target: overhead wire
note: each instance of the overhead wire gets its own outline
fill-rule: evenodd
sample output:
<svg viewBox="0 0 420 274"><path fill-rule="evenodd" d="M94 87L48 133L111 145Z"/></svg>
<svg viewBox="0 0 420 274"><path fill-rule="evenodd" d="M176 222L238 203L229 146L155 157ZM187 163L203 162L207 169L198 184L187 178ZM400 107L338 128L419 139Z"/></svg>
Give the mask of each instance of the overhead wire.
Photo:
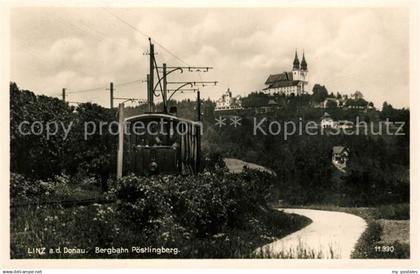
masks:
<svg viewBox="0 0 420 274"><path fill-rule="evenodd" d="M140 34L146 38L150 38L150 35L139 29L117 15L113 13L106 8L103 8L104 10L117 19L132 29ZM174 58L183 64L187 66L191 67L191 65L179 57L174 53L170 50L164 46L155 39L153 39L154 43L157 45L172 56ZM202 72L198 72L198 74L201 82L203 79L201 73Z"/></svg>
<svg viewBox="0 0 420 274"><path fill-rule="evenodd" d="M149 38L152 37L145 32L139 29L117 15L113 13L106 8L103 8L103 9L118 20L126 25L146 38ZM155 39L153 39L154 43L160 47L168 53L173 57L185 65L190 66L192 66L179 57L174 53L170 50L164 46Z"/></svg>
<svg viewBox="0 0 420 274"><path fill-rule="evenodd" d="M75 94L87 92L96 91L102 90L105 91L109 88L109 86L103 85L104 86L84 89L78 90L66 90L66 95L69 94ZM137 80L125 81L127 82L114 83L114 87L118 87L125 86L137 83L141 84L142 83L142 79L135 79ZM62 93L56 93L53 95L59 95Z"/></svg>
<svg viewBox="0 0 420 274"><path fill-rule="evenodd" d="M107 35L95 29L87 24L87 23L80 20L76 22L78 22L84 26L84 28L73 23L68 21L62 20L57 20L61 23L64 23L85 32L87 31L103 38L107 38ZM150 36L146 33L131 24L116 14L110 11L106 8L103 8L104 10L115 18L120 22L126 25L136 32L140 34L144 37L149 38ZM84 89L78 90L70 90L66 91L66 94L74 94L88 92L103 90L107 90L107 86L103 85L105 86ZM192 66L189 64L163 45L154 39L154 43L164 50L174 58L185 65ZM124 86L140 82L141 83L143 79L137 79L130 81L119 83L114 84L115 87L120 86ZM199 73L200 80L202 79L200 71ZM117 41L121 46L122 42ZM33 50L29 46L27 49ZM61 93L57 93L56 95L61 95Z"/></svg>

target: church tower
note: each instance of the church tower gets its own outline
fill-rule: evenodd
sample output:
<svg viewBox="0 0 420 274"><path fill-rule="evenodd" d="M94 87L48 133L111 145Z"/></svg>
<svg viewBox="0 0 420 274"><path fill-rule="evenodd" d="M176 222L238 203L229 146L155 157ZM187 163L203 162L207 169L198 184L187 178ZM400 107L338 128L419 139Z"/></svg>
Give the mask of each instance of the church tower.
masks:
<svg viewBox="0 0 420 274"><path fill-rule="evenodd" d="M292 76L293 74L293 80L300 80L300 64L297 54L297 49L295 52L295 57L293 63Z"/></svg>
<svg viewBox="0 0 420 274"><path fill-rule="evenodd" d="M300 66L300 78L301 82L300 87L301 85L301 91L300 89L301 94L305 93L305 85L308 84L308 69L307 64L305 58L304 51L303 53L302 60Z"/></svg>
<svg viewBox="0 0 420 274"><path fill-rule="evenodd" d="M307 64L305 58L304 51L303 53L302 60L300 66L300 76L301 74L300 80L304 81L305 83L305 85L308 81L307 75L308 73L308 69Z"/></svg>

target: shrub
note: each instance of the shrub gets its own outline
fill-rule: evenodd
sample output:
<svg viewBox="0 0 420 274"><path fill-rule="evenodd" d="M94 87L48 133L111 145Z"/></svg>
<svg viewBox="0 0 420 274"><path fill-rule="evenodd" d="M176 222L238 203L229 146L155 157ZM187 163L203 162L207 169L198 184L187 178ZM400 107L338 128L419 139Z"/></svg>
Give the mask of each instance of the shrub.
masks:
<svg viewBox="0 0 420 274"><path fill-rule="evenodd" d="M146 227L155 226L165 214L169 207L168 202L165 196L164 185L154 178L150 177L138 177L131 175L122 178L119 182L116 192L116 196L120 201L118 209L126 220L128 225L132 225L134 230L140 230Z"/></svg>
<svg viewBox="0 0 420 274"><path fill-rule="evenodd" d="M22 175L14 173L10 173L10 197L12 202L16 202L20 201L25 200L38 194L39 194L40 190L34 183L26 178Z"/></svg>
<svg viewBox="0 0 420 274"><path fill-rule="evenodd" d="M222 154L219 152L205 152L204 155L204 169L210 172L214 172L218 170L223 169L226 167Z"/></svg>
<svg viewBox="0 0 420 274"><path fill-rule="evenodd" d="M10 184L10 196L12 203L19 203L47 201L64 199L72 197L72 193L69 181L69 177L63 175L55 176L54 178L47 180L32 180L24 176L19 174L11 173Z"/></svg>
<svg viewBox="0 0 420 274"><path fill-rule="evenodd" d="M389 219L406 220L410 219L410 207L408 203L402 203L404 204L399 204L383 205L376 208L375 213L375 218L378 219Z"/></svg>
<svg viewBox="0 0 420 274"><path fill-rule="evenodd" d="M202 174L191 176L164 176L146 177L126 176L119 180L116 187L116 196L119 200L119 209L128 220L135 221L137 229L143 230L147 227L155 227L157 223L161 223L164 218L172 218L183 227L188 228L195 236L206 237L219 233L227 227L240 227L246 219L247 215L253 213L260 207L266 207L272 181L271 176L267 173L256 171L249 171L238 174L220 173Z"/></svg>

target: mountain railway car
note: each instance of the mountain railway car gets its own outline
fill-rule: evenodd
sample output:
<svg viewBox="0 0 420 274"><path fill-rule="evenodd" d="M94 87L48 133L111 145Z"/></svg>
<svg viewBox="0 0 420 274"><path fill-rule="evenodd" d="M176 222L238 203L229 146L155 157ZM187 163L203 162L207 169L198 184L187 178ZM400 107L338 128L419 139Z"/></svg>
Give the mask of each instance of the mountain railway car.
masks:
<svg viewBox="0 0 420 274"><path fill-rule="evenodd" d="M169 174L196 174L200 169L200 140L202 125L201 123L177 117L173 115L158 113L148 113L130 117L125 119L126 128L124 136L123 167L123 174L127 175L131 173L138 175Z"/></svg>

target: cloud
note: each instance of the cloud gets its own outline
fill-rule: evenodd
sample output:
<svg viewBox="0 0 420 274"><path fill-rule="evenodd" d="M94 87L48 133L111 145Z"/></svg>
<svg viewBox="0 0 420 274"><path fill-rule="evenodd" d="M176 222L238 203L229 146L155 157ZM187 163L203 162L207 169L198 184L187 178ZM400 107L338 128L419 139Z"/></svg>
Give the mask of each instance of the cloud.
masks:
<svg viewBox="0 0 420 274"><path fill-rule="evenodd" d="M111 11L132 26L127 25L100 9L64 9L38 8L34 9L17 10L12 13L12 78L25 88L43 91L51 94L64 87L74 90L106 85L111 81L120 82L144 78L148 70L148 56L143 55L148 49L147 35L151 35L155 43L158 63L165 62L169 65L182 64L179 59L191 65L214 66L215 70L198 75L193 73L176 74L172 76L174 80L189 79L219 80L219 86L202 89L203 96L217 99L229 86L234 93L243 95L262 88L267 75L290 70L296 48L300 57L304 49L309 68L309 89L316 83L325 84L330 92L350 93L360 89L367 99L380 106L385 100L397 106L408 106L408 18L406 10L373 8L367 9L307 9L303 8L249 9L116 9ZM125 96L145 97L145 84L120 87L118 93ZM74 99L88 99L108 106L109 98L98 93L74 95ZM28 29L36 21L41 29ZM139 30L134 31L132 25Z"/></svg>

